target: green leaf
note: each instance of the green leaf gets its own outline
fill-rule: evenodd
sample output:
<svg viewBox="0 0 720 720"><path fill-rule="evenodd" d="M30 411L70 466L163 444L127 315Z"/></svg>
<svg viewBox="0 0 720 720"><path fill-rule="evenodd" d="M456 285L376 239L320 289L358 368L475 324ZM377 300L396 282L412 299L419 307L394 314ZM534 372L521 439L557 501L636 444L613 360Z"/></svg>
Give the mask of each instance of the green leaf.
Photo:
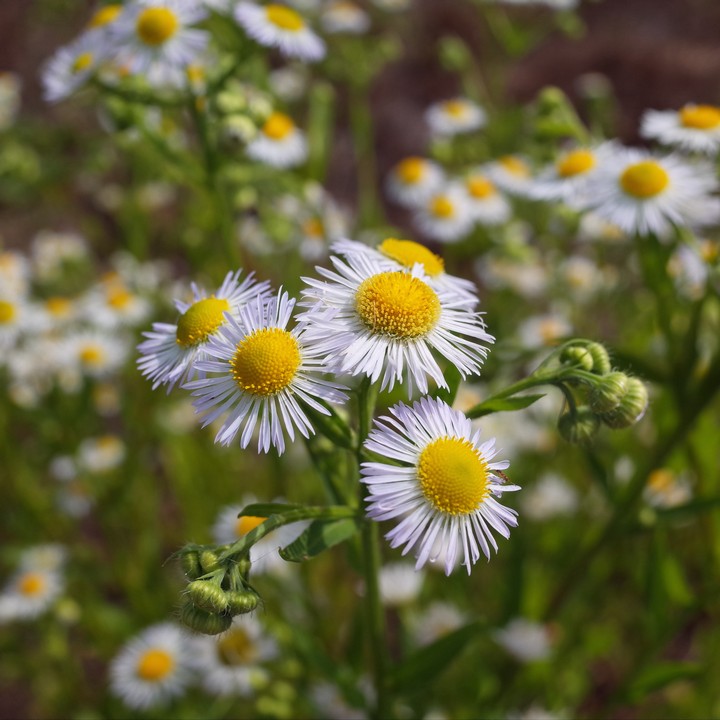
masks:
<svg viewBox="0 0 720 720"><path fill-rule="evenodd" d="M526 408L545 396L544 394L536 394L532 395L525 395L506 398L492 398L477 405L470 409L466 414L470 418L475 418L496 412L515 411Z"/></svg>
<svg viewBox="0 0 720 720"><path fill-rule="evenodd" d="M702 664L689 662L662 662L642 671L629 688L628 694L632 699L637 700L644 698L648 693L659 690L678 680L695 679L702 673Z"/></svg>
<svg viewBox="0 0 720 720"><path fill-rule="evenodd" d="M442 637L431 644L422 648L410 656L392 671L389 681L390 688L395 692L402 693L411 693L425 689L461 654L468 642L474 638L481 627L480 623L476 622L462 627Z"/></svg>
<svg viewBox="0 0 720 720"><path fill-rule="evenodd" d="M245 507L238 513L238 517L246 516L262 518L266 518L273 515L283 514L304 507L300 505L273 503L255 503Z"/></svg>
<svg viewBox="0 0 720 720"><path fill-rule="evenodd" d="M450 365L444 373L444 375L448 388L437 388L432 395L434 397L444 401L449 405L452 405L457 394L462 378L458 369L455 365Z"/></svg>
<svg viewBox="0 0 720 720"><path fill-rule="evenodd" d="M344 519L333 521L315 521L292 543L279 551L280 556L285 560L291 562L301 562L316 556L325 550L334 546L348 539L357 533L359 529L358 523L351 519Z"/></svg>

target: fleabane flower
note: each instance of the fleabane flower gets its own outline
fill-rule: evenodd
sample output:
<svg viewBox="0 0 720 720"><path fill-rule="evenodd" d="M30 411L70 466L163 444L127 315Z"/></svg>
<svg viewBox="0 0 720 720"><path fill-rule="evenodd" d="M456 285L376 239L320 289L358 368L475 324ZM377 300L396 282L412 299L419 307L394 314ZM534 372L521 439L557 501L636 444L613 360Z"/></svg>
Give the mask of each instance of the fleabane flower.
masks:
<svg viewBox="0 0 720 720"><path fill-rule="evenodd" d="M207 46L209 37L208 32L191 27L205 18L207 13L195 0L143 0L128 5L121 15L110 27L116 64L131 73L144 75L152 85L186 85L186 68L196 62Z"/></svg>
<svg viewBox="0 0 720 720"><path fill-rule="evenodd" d="M236 314L241 306L260 295L265 296L269 287L266 282L258 283L250 275L240 282L241 270L234 273L229 272L218 290L210 296L196 285L192 283L193 303L187 303L176 300L174 305L181 314L176 324L162 323L153 323L152 332L142 333L148 339L137 345L141 355L137 363L143 375L153 382L153 389L161 385L167 385L169 391L178 383L191 379L198 374L193 363L206 357L205 349L208 341L226 322L228 315Z"/></svg>
<svg viewBox="0 0 720 720"><path fill-rule="evenodd" d="M529 164L523 157L516 155L505 155L486 165L483 169L489 178L502 190L510 195L527 196L532 188L532 170Z"/></svg>
<svg viewBox="0 0 720 720"><path fill-rule="evenodd" d="M486 123L486 114L480 106L467 98L459 97L431 104L425 112L425 119L432 133L439 136L452 136L458 134L467 133L483 127Z"/></svg>
<svg viewBox="0 0 720 720"><path fill-rule="evenodd" d="M647 139L656 140L662 144L679 148L686 151L702 153L715 157L720 149L720 107L711 105L695 104L688 104L677 111L671 110L665 111L649 110L642 116L640 132L641 136Z"/></svg>
<svg viewBox="0 0 720 720"><path fill-rule="evenodd" d="M611 155L611 145L598 148L580 147L569 150L559 155L554 163L540 172L533 183L530 194L535 199L549 201L562 201L572 206L584 201L588 181L598 169L602 162Z"/></svg>
<svg viewBox="0 0 720 720"><path fill-rule="evenodd" d="M307 143L303 133L297 127L289 116L280 112L273 112L263 124L258 134L248 145L246 149L247 154L250 158L274 167L283 168L288 168L296 166L304 162L308 152Z"/></svg>
<svg viewBox="0 0 720 720"><path fill-rule="evenodd" d="M247 2L240 2L235 9L235 19L248 34L261 45L268 47L276 47L284 56L309 61L317 61L325 56L325 45L321 38L309 28L304 18L295 10L283 4L273 3L258 5Z"/></svg>
<svg viewBox="0 0 720 720"><path fill-rule="evenodd" d="M586 190L587 198L583 206L629 234L667 236L674 226L693 226L710 224L720 219L720 201L711 195L719 188L714 170L709 164L701 162L691 164L677 155L660 157L638 149L617 148L610 159L602 165L589 181Z"/></svg>
<svg viewBox="0 0 720 720"><path fill-rule="evenodd" d="M126 706L133 709L142 710L167 704L171 699L182 694L192 678L188 636L182 629L172 623L161 623L147 628L126 644L112 662L110 668L110 683L111 691L124 702Z"/></svg>
<svg viewBox="0 0 720 720"><path fill-rule="evenodd" d="M348 0L331 0L323 10L321 17L321 23L325 32L332 34L338 33L355 34L364 34L370 27L370 17L364 10L355 3Z"/></svg>
<svg viewBox="0 0 720 720"><path fill-rule="evenodd" d="M26 322L28 315L27 304L23 298L10 295L6 296L0 294L0 351L6 351L13 347L23 332L27 331Z"/></svg>
<svg viewBox="0 0 720 720"><path fill-rule="evenodd" d="M390 389L407 375L410 395L414 386L427 393L429 376L441 387L447 387L444 375L432 351L437 352L457 367L462 376L477 374L487 353L484 343L492 343L494 339L487 333L482 316L469 308L466 301L447 291L433 288L418 263L411 271L391 270L370 258L359 255L345 262L336 256L330 257L335 270L316 268L323 279L303 278L309 287L303 293L306 299L303 305L310 308L301 318L314 345L335 363L339 372L368 376L373 383L381 379L381 389Z"/></svg>
<svg viewBox="0 0 720 720"><path fill-rule="evenodd" d="M413 551L416 556L416 570L442 556L447 576L452 572L458 557L469 573L482 553L489 559L491 546L497 552L493 530L504 537L509 537L509 528L517 525L516 512L500 504L497 499L505 492L520 490L518 486L505 483L502 472L510 464L506 461L493 461L497 454L494 438L481 443L480 433L461 412L453 410L442 400L425 397L409 406L401 402L390 409L391 414L376 421L364 447L391 462L364 462L361 468L361 481L368 486L367 515L376 521L397 520L397 525L385 535L393 548L403 546L403 554Z"/></svg>
<svg viewBox="0 0 720 720"><path fill-rule="evenodd" d="M467 201L467 206L473 221L478 224L486 226L502 225L511 218L511 208L509 202L498 190L493 182L481 171L472 171L463 181L463 188Z"/></svg>
<svg viewBox="0 0 720 720"><path fill-rule="evenodd" d="M49 102L57 102L68 97L86 83L91 77L105 56L105 51L100 44L97 37L93 35L85 35L70 45L59 48L43 68L42 79L45 100Z"/></svg>
<svg viewBox="0 0 720 720"><path fill-rule="evenodd" d="M64 585L61 567L47 567L37 563L31 563L27 559L0 592L0 623L17 620L30 620L46 612L60 595Z"/></svg>
<svg viewBox="0 0 720 720"><path fill-rule="evenodd" d="M241 430L240 444L244 449L250 443L254 429L258 429L258 450L268 452L272 444L281 454L285 449L285 433L294 441L296 430L306 438L315 432L302 407L301 402L324 415L330 413L318 400L341 403L347 399L342 386L318 377L327 371L321 353L305 342L305 331L301 328L287 329L295 303L286 293L279 292L277 296L266 301L261 297L241 309L238 318L229 318L222 332L211 338L206 348L208 359L196 363L196 367L209 376L184 385L193 392L196 411L203 414L203 427L228 414L215 439L218 444L229 445Z"/></svg>
<svg viewBox="0 0 720 720"><path fill-rule="evenodd" d="M446 243L457 242L470 233L474 224L474 220L467 197L462 188L456 184L451 184L433 192L421 203L415 209L414 220L420 230L431 239Z"/></svg>
<svg viewBox="0 0 720 720"><path fill-rule="evenodd" d="M391 170L386 183L388 195L396 202L407 207L414 207L421 203L444 183L444 174L440 166L433 161L415 156L410 156L397 163Z"/></svg>

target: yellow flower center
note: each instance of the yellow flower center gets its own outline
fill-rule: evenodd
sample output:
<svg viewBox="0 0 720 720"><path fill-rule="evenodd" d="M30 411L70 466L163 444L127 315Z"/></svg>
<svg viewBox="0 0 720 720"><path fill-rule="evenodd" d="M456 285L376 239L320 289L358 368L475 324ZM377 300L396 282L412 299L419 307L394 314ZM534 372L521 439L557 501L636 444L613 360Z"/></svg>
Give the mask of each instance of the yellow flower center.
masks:
<svg viewBox="0 0 720 720"><path fill-rule="evenodd" d="M476 199L484 199L496 194L496 190L494 184L486 178L482 176L471 176L466 182L466 188L470 196Z"/></svg>
<svg viewBox="0 0 720 720"><path fill-rule="evenodd" d="M521 159L515 156L508 155L500 158L498 162L505 170L511 174L521 178L528 178L530 175L530 170L526 163Z"/></svg>
<svg viewBox="0 0 720 720"><path fill-rule="evenodd" d="M453 217L455 213L455 207L452 201L445 195L437 195L432 198L429 205L430 214L441 219L449 219Z"/></svg>
<svg viewBox="0 0 720 720"><path fill-rule="evenodd" d="M53 316L58 318L65 317L70 313L72 307L72 303L68 298L56 296L48 298L45 303L46 310Z"/></svg>
<svg viewBox="0 0 720 720"><path fill-rule="evenodd" d="M249 635L241 627L234 627L220 638L217 645L219 658L223 664L231 666L237 666L250 664L255 660L258 654L257 648Z"/></svg>
<svg viewBox="0 0 720 720"><path fill-rule="evenodd" d="M442 274L444 270L444 260L422 245L413 241L388 238L379 245L379 251L383 254L408 268L412 268L416 263L420 263L423 267L426 274L433 277Z"/></svg>
<svg viewBox="0 0 720 720"><path fill-rule="evenodd" d="M623 172L620 178L620 185L624 192L636 198L645 199L656 196L666 189L669 183L669 176L665 169L658 162L648 160L629 165Z"/></svg>
<svg viewBox="0 0 720 720"><path fill-rule="evenodd" d="M278 112L273 112L264 123L262 130L264 135L274 140L282 140L293 131L295 126L291 118L286 114Z"/></svg>
<svg viewBox="0 0 720 720"><path fill-rule="evenodd" d="M115 309L120 310L127 308L130 304L133 298L133 295L123 287L115 287L108 290L107 297L108 304Z"/></svg>
<svg viewBox="0 0 720 720"><path fill-rule="evenodd" d="M454 437L443 437L430 443L421 453L417 470L421 489L425 497L437 510L452 515L466 515L473 512L489 493L488 484L488 467L486 462L471 442L466 439Z"/></svg>
<svg viewBox="0 0 720 720"><path fill-rule="evenodd" d="M181 317L177 322L176 343L184 347L188 348L205 342L224 322L223 313L230 310L230 304L226 299L213 297L196 301Z"/></svg>
<svg viewBox="0 0 720 720"><path fill-rule="evenodd" d="M103 349L101 346L94 344L90 344L83 347L80 351L79 356L82 363L89 366L101 366L105 358L105 354Z"/></svg>
<svg viewBox="0 0 720 720"><path fill-rule="evenodd" d="M0 300L0 325L5 324L10 324L15 318L17 314L16 306L12 303L8 301Z"/></svg>
<svg viewBox="0 0 720 720"><path fill-rule="evenodd" d="M720 245L716 242L709 240L703 240L700 245L700 255L705 262L711 264L717 262L720 251Z"/></svg>
<svg viewBox="0 0 720 720"><path fill-rule="evenodd" d="M42 593L46 587L46 579L40 573L28 572L22 576L18 584L18 588L21 594L30 597L36 596Z"/></svg>
<svg viewBox="0 0 720 720"><path fill-rule="evenodd" d="M230 364L232 377L241 389L251 394L265 397L277 394L289 386L294 378L301 363L300 349L296 339L290 332L279 328L265 328L256 331L245 337L238 345Z"/></svg>
<svg viewBox="0 0 720 720"><path fill-rule="evenodd" d="M103 27L113 22L118 16L122 10L122 5L118 3L114 3L100 8L93 16L87 25L91 28Z"/></svg>
<svg viewBox="0 0 720 720"><path fill-rule="evenodd" d="M85 52L77 56L74 62L73 62L71 70L73 74L77 74L85 70L92 64L93 60L93 54L89 52Z"/></svg>
<svg viewBox="0 0 720 720"><path fill-rule="evenodd" d="M303 231L306 236L313 238L323 238L325 234L323 224L321 220L317 218L312 218L303 223Z"/></svg>
<svg viewBox="0 0 720 720"><path fill-rule="evenodd" d="M175 35L179 26L178 18L173 11L166 7L149 7L142 11L139 15L136 22L136 31L143 43L152 47L157 47L162 45Z"/></svg>
<svg viewBox="0 0 720 720"><path fill-rule="evenodd" d="M559 336L564 331L562 327L555 318L544 318L539 326L539 334L542 341L545 345L551 345Z"/></svg>
<svg viewBox="0 0 720 720"><path fill-rule="evenodd" d="M242 516L237 519L235 526L235 532L237 537L241 537L252 531L267 519L264 517Z"/></svg>
<svg viewBox="0 0 720 720"><path fill-rule="evenodd" d="M680 110L679 114L681 123L684 127L701 130L708 130L716 128L720 125L720 108L708 105L688 105Z"/></svg>
<svg viewBox="0 0 720 720"><path fill-rule="evenodd" d="M456 119L464 116L467 112L467 103L461 100L449 100L444 102L442 107L447 114Z"/></svg>
<svg viewBox="0 0 720 720"><path fill-rule="evenodd" d="M361 321L376 334L403 340L417 338L425 335L434 328L440 316L441 306L437 294L423 281L406 272L385 272L373 276L363 281L357 291L355 298L355 306Z"/></svg>
<svg viewBox="0 0 720 720"><path fill-rule="evenodd" d="M426 167L426 161L418 157L410 157L401 161L397 166L395 171L399 179L406 184L414 184L420 182L424 176Z"/></svg>
<svg viewBox="0 0 720 720"><path fill-rule="evenodd" d="M583 174L594 168L596 164L596 159L592 151L579 149L568 153L558 160L556 164L556 169L559 176L565 178L572 177Z"/></svg>
<svg viewBox="0 0 720 720"><path fill-rule="evenodd" d="M300 31L305 25L304 21L301 15L292 9L280 4L270 4L265 7L267 19L270 23L283 30L294 32Z"/></svg>
<svg viewBox="0 0 720 720"><path fill-rule="evenodd" d="M648 487L655 491L660 493L667 492L672 488L675 482L675 475L670 469L657 469L648 475L647 483Z"/></svg>
<svg viewBox="0 0 720 720"><path fill-rule="evenodd" d="M150 682L157 682L161 681L171 673L175 665L175 661L172 655L168 651L154 648L146 651L140 658L137 665L137 676L143 680Z"/></svg>
<svg viewBox="0 0 720 720"><path fill-rule="evenodd" d="M197 84L203 82L205 79L205 70L204 66L191 64L186 67L186 75L190 83Z"/></svg>

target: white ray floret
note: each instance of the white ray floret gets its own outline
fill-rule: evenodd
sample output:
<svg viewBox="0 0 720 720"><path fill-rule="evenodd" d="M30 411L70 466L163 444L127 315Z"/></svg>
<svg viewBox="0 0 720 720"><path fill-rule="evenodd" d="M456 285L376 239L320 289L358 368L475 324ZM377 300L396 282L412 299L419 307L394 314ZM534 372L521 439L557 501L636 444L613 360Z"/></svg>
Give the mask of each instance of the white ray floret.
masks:
<svg viewBox="0 0 720 720"><path fill-rule="evenodd" d="M508 538L511 528L517 525L516 512L500 504L497 499L505 492L520 490L518 486L505 483L502 473L508 466L508 461L493 461L497 454L494 438L481 443L480 433L461 412L453 410L441 400L425 397L409 406L401 402L390 409L390 415L378 420L365 443L366 449L391 461L362 463L361 479L368 487L367 515L377 521L397 521L395 527L385 535L392 547L403 547L403 554L414 552L418 569L442 556L446 574L451 574L458 557L469 573L482 554L489 559L491 546L497 552L497 544L492 531Z"/></svg>
<svg viewBox="0 0 720 720"><path fill-rule="evenodd" d="M49 102L57 102L68 97L86 83L92 76L105 55L105 50L100 44L96 35L91 34L82 36L72 44L58 49L43 69L42 78L44 93L44 99Z"/></svg>
<svg viewBox="0 0 720 720"><path fill-rule="evenodd" d="M264 123L258 134L248 145L246 150L248 157L271 166L281 168L288 168L296 166L302 163L306 160L308 152L307 142L304 135L295 125L291 118L284 113L273 112Z"/></svg>
<svg viewBox="0 0 720 720"><path fill-rule="evenodd" d="M431 239L446 243L457 242L469 234L472 229L474 221L469 200L466 193L461 186L455 183L451 183L445 187L440 188L434 192L422 203L415 208L414 219L419 229Z"/></svg>
<svg viewBox="0 0 720 720"><path fill-rule="evenodd" d="M664 145L673 146L686 151L702 153L713 156L717 155L720 150L720 107L710 105L688 104L678 111L672 110L663 111L649 110L642 116L640 133L644 138L654 140Z"/></svg>
<svg viewBox="0 0 720 720"><path fill-rule="evenodd" d="M462 186L465 194L470 215L475 223L486 226L492 226L504 224L510 219L512 210L506 197L498 191L493 182L486 177L481 171L474 170L464 180Z"/></svg>
<svg viewBox="0 0 720 720"><path fill-rule="evenodd" d="M441 167L433 161L415 156L410 156L397 163L391 170L386 183L388 195L396 202L407 207L415 207L424 201L443 184L445 175Z"/></svg>
<svg viewBox="0 0 720 720"><path fill-rule="evenodd" d="M425 112L425 119L432 133L439 136L452 136L458 134L467 133L482 128L486 123L486 116L484 110L476 103L466 98L459 97L431 104Z"/></svg>

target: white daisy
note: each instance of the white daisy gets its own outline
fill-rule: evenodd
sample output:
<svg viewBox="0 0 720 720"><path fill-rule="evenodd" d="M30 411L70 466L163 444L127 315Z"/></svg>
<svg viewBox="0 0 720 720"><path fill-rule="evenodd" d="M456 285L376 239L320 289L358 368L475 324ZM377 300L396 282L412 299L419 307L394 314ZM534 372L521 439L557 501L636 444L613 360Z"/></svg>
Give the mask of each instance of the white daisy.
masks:
<svg viewBox="0 0 720 720"><path fill-rule="evenodd" d="M355 34L364 34L370 27L370 17L364 10L355 3L348 0L331 0L323 10L320 20L324 30L330 34L340 33Z"/></svg>
<svg viewBox="0 0 720 720"><path fill-rule="evenodd" d="M45 567L41 564L33 564L27 558L0 593L0 623L9 621L33 619L48 610L63 591L63 578L59 567Z"/></svg>
<svg viewBox="0 0 720 720"><path fill-rule="evenodd" d="M532 316L523 321L517 328L517 334L523 347L535 349L543 347L549 347L558 344L559 340L571 334L572 326L568 319L560 312L556 311L540 315Z"/></svg>
<svg viewBox="0 0 720 720"><path fill-rule="evenodd" d="M403 562L397 562L385 565L380 569L379 578L380 595L384 604L389 607L398 607L411 604L417 599L420 593L424 579L424 573L418 571L408 564Z"/></svg>
<svg viewBox="0 0 720 720"><path fill-rule="evenodd" d="M72 365L84 375L93 378L102 378L117 372L122 368L129 353L129 349L126 342L119 337L95 331L84 331L67 339L67 343Z"/></svg>
<svg viewBox="0 0 720 720"><path fill-rule="evenodd" d="M263 665L277 657L279 653L277 643L270 637L257 618L246 615L236 617L228 630L219 636L197 636L192 639L192 662L196 675L206 691L214 695L250 697L258 685L266 683L269 677L268 672Z"/></svg>
<svg viewBox="0 0 720 720"><path fill-rule="evenodd" d="M415 644L419 646L427 645L456 630L469 622L469 618L454 604L440 601L432 604L424 610L411 618L410 629Z"/></svg>
<svg viewBox="0 0 720 720"><path fill-rule="evenodd" d="M277 47L283 55L307 61L316 61L325 57L325 43L307 25L303 17L295 10L282 4L272 3L265 5L257 5L247 2L240 2L235 9L235 19L246 31L254 39L260 44L267 47Z"/></svg>
<svg viewBox="0 0 720 720"><path fill-rule="evenodd" d="M56 543L47 543L39 545L32 546L24 550L21 555L19 564L21 569L27 571L51 571L58 572L62 570L66 562L68 554L66 549L63 545Z"/></svg>
<svg viewBox="0 0 720 720"><path fill-rule="evenodd" d="M280 112L273 112L264 123L258 135L247 145L246 152L249 157L260 162L279 168L289 168L301 164L306 160L308 151L307 143L304 135L295 125L289 116Z"/></svg>
<svg viewBox="0 0 720 720"><path fill-rule="evenodd" d="M407 207L414 207L421 203L444 183L444 173L440 166L433 161L418 157L412 156L404 159L392 168L387 179L387 187L388 195L396 202Z"/></svg>
<svg viewBox="0 0 720 720"><path fill-rule="evenodd" d="M165 383L169 392L174 386L196 376L195 361L205 359L207 341L226 323L228 315L236 315L240 307L259 295L265 296L269 288L268 282L256 283L251 274L240 283L239 279L242 270L233 273L229 272L218 290L210 296L196 285L192 283L193 302L189 304L175 299L176 308L181 314L176 324L154 323L152 331L143 333L147 339L138 345L141 356L136 363L144 376L153 381L153 389Z"/></svg>
<svg viewBox="0 0 720 720"><path fill-rule="evenodd" d="M27 305L22 298L0 294L0 350L4 353L15 346L22 333L27 330L27 326L28 310ZM0 361L1 365L4 359Z"/></svg>
<svg viewBox="0 0 720 720"><path fill-rule="evenodd" d="M670 110L666 111L649 110L642 116L640 133L643 138L656 140L664 145L674 146L687 151L716 155L720 149L720 106L688 104L677 111Z"/></svg>
<svg viewBox="0 0 720 720"><path fill-rule="evenodd" d="M506 198L500 193L492 182L481 171L473 171L463 180L463 187L467 200L469 211L473 221L481 225L491 226L503 224L511 218L511 207Z"/></svg>
<svg viewBox="0 0 720 720"><path fill-rule="evenodd" d="M185 85L185 68L193 64L206 48L209 37L208 32L190 27L205 18L207 12L194 0L139 0L128 5L119 18L111 24L115 62L132 74L142 74L152 85Z"/></svg>
<svg viewBox="0 0 720 720"><path fill-rule="evenodd" d="M126 451L125 443L117 435L106 435L96 438L87 438L81 442L78 451L77 461L79 468L88 472L97 473L104 473L119 467L125 459Z"/></svg>
<svg viewBox="0 0 720 720"><path fill-rule="evenodd" d="M497 453L494 439L480 443L480 430L474 431L470 420L438 399L424 397L410 406L400 403L390 409L391 415L378 420L365 443L365 449L392 460L392 464L381 462L362 463L361 480L368 486L367 513L375 521L398 520L397 524L386 536L392 547L403 546L403 555L412 550L417 555L416 569L435 561L439 550L444 554L446 575L451 573L458 555L469 574L482 553L489 559L491 545L497 552L497 544L490 529L507 538L511 528L517 525L516 512L501 505L495 498L505 492L519 490L519 486L506 484L500 472L508 467L508 461L492 462Z"/></svg>
<svg viewBox="0 0 720 720"><path fill-rule="evenodd" d="M512 195L525 196L529 194L532 186L532 172L531 168L525 159L516 155L505 155L485 166L484 170L489 178L502 190Z"/></svg>
<svg viewBox="0 0 720 720"><path fill-rule="evenodd" d="M680 506L690 502L693 496L692 487L687 477L676 473L668 468L661 468L650 473L643 491L643 499L652 507L664 509Z"/></svg>
<svg viewBox="0 0 720 720"><path fill-rule="evenodd" d="M18 297L25 296L29 292L31 276L32 274L30 264L25 256L17 252L8 250L4 251L0 251L0 288L2 288L2 295L8 297Z"/></svg>
<svg viewBox="0 0 720 720"><path fill-rule="evenodd" d="M417 263L421 266L429 284L434 288L456 294L458 298L462 298L474 307L478 303L477 288L473 282L446 273L443 259L419 243L409 240L386 238L375 249L359 242L347 239L340 240L332 245L332 250L350 259L361 254L390 270L401 270L410 271Z"/></svg>
<svg viewBox="0 0 720 720"><path fill-rule="evenodd" d="M338 370L353 375L364 374L374 382L381 380L381 389L390 389L407 374L410 395L414 386L427 393L429 375L439 387L447 387L444 375L431 351L435 350L458 368L462 376L478 373L488 350L482 343L492 343L495 339L487 333L481 316L468 308L466 301L447 291L431 288L420 265L416 264L411 272L391 270L369 258L358 255L347 263L334 256L330 258L335 270L316 268L324 280L303 278L309 288L303 292L310 311L301 316L315 345L338 365Z"/></svg>
<svg viewBox="0 0 720 720"><path fill-rule="evenodd" d="M546 659L551 653L551 636L547 627L539 623L523 618L514 618L504 628L493 633L493 637L498 644L519 661L527 663Z"/></svg>
<svg viewBox="0 0 720 720"><path fill-rule="evenodd" d="M146 320L152 309L149 301L128 289L120 279L115 278L100 283L86 295L81 304L80 312L84 314L88 321L97 327L110 330L130 326L136 326Z"/></svg>
<svg viewBox="0 0 720 720"><path fill-rule="evenodd" d="M43 69L42 78L45 100L49 102L56 102L65 99L87 82L105 56L106 50L98 41L97 36L86 34L70 45L59 48Z"/></svg>
<svg viewBox="0 0 720 720"><path fill-rule="evenodd" d="M555 474L548 473L539 478L533 485L525 488L520 501L520 505L523 516L535 521L541 522L558 516L571 515L576 512L579 503L578 494L574 487L561 477Z"/></svg>
<svg viewBox="0 0 720 720"><path fill-rule="evenodd" d="M474 224L474 219L467 196L462 187L452 184L435 191L425 200L415 208L414 220L420 230L431 239L446 243L450 243L458 241L469 234Z"/></svg>
<svg viewBox="0 0 720 720"><path fill-rule="evenodd" d="M79 304L72 298L61 296L50 296L41 302L30 305L28 309L28 327L30 331L38 333L49 332L61 333L77 321L80 311Z"/></svg>
<svg viewBox="0 0 720 720"><path fill-rule="evenodd" d="M142 710L167 704L172 698L182 695L192 678L191 657L189 638L182 629L172 623L162 623L148 627L127 643L113 660L109 669L111 691L125 703L129 708Z"/></svg>
<svg viewBox="0 0 720 720"><path fill-rule="evenodd" d="M711 195L719 188L714 170L710 165L700 162L692 164L675 155L659 157L638 149L618 148L611 159L604 163L588 181L585 207L630 234L667 236L674 226L693 226L714 223L720 218L720 201Z"/></svg>
<svg viewBox="0 0 720 720"><path fill-rule="evenodd" d="M44 230L37 233L32 242L32 257L33 269L41 280L50 280L65 272L69 266L88 262L90 257L88 244L84 237L74 232L59 232Z"/></svg>
<svg viewBox="0 0 720 720"><path fill-rule="evenodd" d="M583 147L570 150L560 155L554 164L540 172L535 179L529 194L535 199L549 201L562 201L572 206L584 201L588 181L597 170L600 164L611 155L611 146L607 145L596 149Z"/></svg>
<svg viewBox="0 0 720 720"><path fill-rule="evenodd" d="M432 133L439 136L452 136L458 134L470 132L483 127L486 123L486 116L484 110L477 104L466 98L459 97L432 104L425 112L425 119Z"/></svg>
<svg viewBox="0 0 720 720"><path fill-rule="evenodd" d="M285 432L294 440L296 428L305 438L315 432L299 402L303 402L319 413L330 414L317 399L343 403L347 398L340 385L320 379L318 375L326 371L319 352L306 344L303 328L287 329L295 302L285 293L279 292L277 296L266 301L262 297L241 309L238 319L230 318L221 333L212 337L204 350L210 360L196 362L197 368L211 376L185 385L194 392L196 411L204 415L203 427L229 413L214 441L228 446L243 427L239 445L244 448L250 443L253 431L257 427L259 431L258 449L267 453L272 444L281 454L285 448Z"/></svg>

